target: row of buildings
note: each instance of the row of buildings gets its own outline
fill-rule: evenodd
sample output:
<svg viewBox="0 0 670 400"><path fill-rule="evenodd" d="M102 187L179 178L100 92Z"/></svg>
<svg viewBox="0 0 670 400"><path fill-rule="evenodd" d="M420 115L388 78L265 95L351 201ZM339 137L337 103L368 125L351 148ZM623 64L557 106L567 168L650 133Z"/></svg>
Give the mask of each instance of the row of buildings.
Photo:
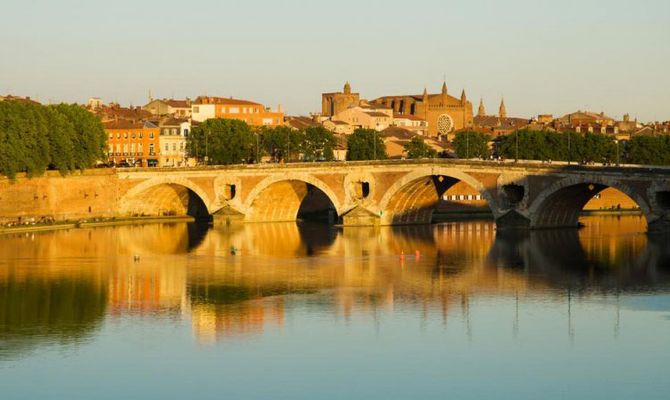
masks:
<svg viewBox="0 0 670 400"><path fill-rule="evenodd" d="M464 90L457 97L451 95L445 81L438 93L430 93L425 88L421 94L409 95L389 95L366 100L346 82L341 91L321 93L321 111L307 116L286 116L280 104L275 110L255 101L225 97L200 96L194 99L150 99L146 105L139 107L123 107L116 103L106 104L99 98L90 98L86 107L100 118L104 125L108 138L108 163L117 166L147 166L180 167L195 165L195 161L186 151L187 139L193 127L210 118L225 118L242 120L252 126L287 126L294 129L303 129L313 126L322 126L336 134L338 146L335 153L338 159L344 159L346 151L346 137L359 128L376 130L383 137L390 158L404 157L404 145L416 136L421 136L427 144L439 152L449 151L451 140L458 131L469 130L486 133L495 138L523 129L587 132L595 132L614 135L620 140L629 139L631 135L670 133L670 122L643 124L625 115L620 122L604 114L580 110L557 118L549 114L543 114L530 118L508 116L505 101L501 100L496 114L488 114L482 98L476 113ZM0 101L9 100L37 103L32 99L13 96L0 96Z"/></svg>
<svg viewBox="0 0 670 400"><path fill-rule="evenodd" d="M195 165L196 160L188 155L186 145L192 127L208 119L217 118L240 119L252 126L276 126L284 124L284 114L280 105L276 111L252 101L230 98L202 96L195 99L151 99L145 106L125 108L117 104L106 105L98 98L90 98L87 107L101 118L108 136L108 162L115 166L143 166L182 167Z"/></svg>

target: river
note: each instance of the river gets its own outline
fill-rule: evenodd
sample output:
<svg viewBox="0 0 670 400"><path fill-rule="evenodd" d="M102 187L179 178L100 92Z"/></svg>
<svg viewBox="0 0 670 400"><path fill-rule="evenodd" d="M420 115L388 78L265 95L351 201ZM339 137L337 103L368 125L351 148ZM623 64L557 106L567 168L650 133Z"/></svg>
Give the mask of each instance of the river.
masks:
<svg viewBox="0 0 670 400"><path fill-rule="evenodd" d="M667 237L647 236L642 216L583 217L585 229L541 231L529 233L497 232L491 221L469 221L428 226L341 229L311 224L263 224L221 228L182 223L90 228L0 236L0 399L158 399L187 398L210 399L423 399L438 398L471 399L499 398L512 399L667 399L670 393L670 251Z"/></svg>

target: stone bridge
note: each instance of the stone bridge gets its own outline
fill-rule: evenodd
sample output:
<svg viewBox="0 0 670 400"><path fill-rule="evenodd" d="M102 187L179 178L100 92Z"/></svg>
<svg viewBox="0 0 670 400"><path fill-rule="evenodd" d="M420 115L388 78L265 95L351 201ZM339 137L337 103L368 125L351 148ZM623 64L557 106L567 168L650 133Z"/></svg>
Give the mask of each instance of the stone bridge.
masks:
<svg viewBox="0 0 670 400"><path fill-rule="evenodd" d="M169 212L213 216L218 223L295 221L299 215L315 212L329 212L331 219L346 225L393 225L430 223L435 207L443 193L460 181L475 189L488 204L499 228L539 228L576 227L581 210L592 197L608 187L617 189L635 201L646 218L650 231L666 230L670 225L670 169L643 167L599 167L522 162L518 163L437 159L427 160L236 166L230 167L209 167L179 170L159 169L117 170L116 215L123 216L154 215Z"/></svg>

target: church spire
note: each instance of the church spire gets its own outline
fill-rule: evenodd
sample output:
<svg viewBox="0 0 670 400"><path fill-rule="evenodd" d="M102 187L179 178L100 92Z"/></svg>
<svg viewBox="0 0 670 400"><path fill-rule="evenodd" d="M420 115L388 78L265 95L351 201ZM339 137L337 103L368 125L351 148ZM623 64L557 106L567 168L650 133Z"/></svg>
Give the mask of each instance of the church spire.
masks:
<svg viewBox="0 0 670 400"><path fill-rule="evenodd" d="M345 93L343 94L351 94L351 86L348 81L347 81L344 86L343 92Z"/></svg>
<svg viewBox="0 0 670 400"><path fill-rule="evenodd" d="M443 83L442 88L442 93L443 95L447 95L448 90L446 82L446 79Z"/></svg>
<svg viewBox="0 0 670 400"><path fill-rule="evenodd" d="M422 95L423 99L423 102L426 103L427 103L428 99L428 92L426 87L424 87L423 96Z"/></svg>
<svg viewBox="0 0 670 400"><path fill-rule="evenodd" d="M501 100L499 111L499 117L502 118L507 118L506 108L505 105L504 100L504 96Z"/></svg>
<svg viewBox="0 0 670 400"><path fill-rule="evenodd" d="M461 103L464 104L466 103L467 99L466 94L464 89L463 88L461 95Z"/></svg>
<svg viewBox="0 0 670 400"><path fill-rule="evenodd" d="M483 101L483 98L480 98L479 109L478 107L478 112L477 116L482 117L486 116L486 112Z"/></svg>

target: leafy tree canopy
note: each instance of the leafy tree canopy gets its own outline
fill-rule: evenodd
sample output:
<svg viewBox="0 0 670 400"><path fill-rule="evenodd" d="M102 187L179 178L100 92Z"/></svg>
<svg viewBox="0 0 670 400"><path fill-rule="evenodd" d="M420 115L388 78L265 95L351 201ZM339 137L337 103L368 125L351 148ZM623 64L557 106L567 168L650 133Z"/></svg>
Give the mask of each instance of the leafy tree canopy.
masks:
<svg viewBox="0 0 670 400"><path fill-rule="evenodd" d="M407 154L407 158L413 159L428 158L435 158L438 152L426 144L423 138L419 136L414 136L404 147L404 149Z"/></svg>
<svg viewBox="0 0 670 400"><path fill-rule="evenodd" d="M347 152L346 159L351 161L360 160L382 160L388 158L383 139L376 130L366 129L356 129L347 139Z"/></svg>

